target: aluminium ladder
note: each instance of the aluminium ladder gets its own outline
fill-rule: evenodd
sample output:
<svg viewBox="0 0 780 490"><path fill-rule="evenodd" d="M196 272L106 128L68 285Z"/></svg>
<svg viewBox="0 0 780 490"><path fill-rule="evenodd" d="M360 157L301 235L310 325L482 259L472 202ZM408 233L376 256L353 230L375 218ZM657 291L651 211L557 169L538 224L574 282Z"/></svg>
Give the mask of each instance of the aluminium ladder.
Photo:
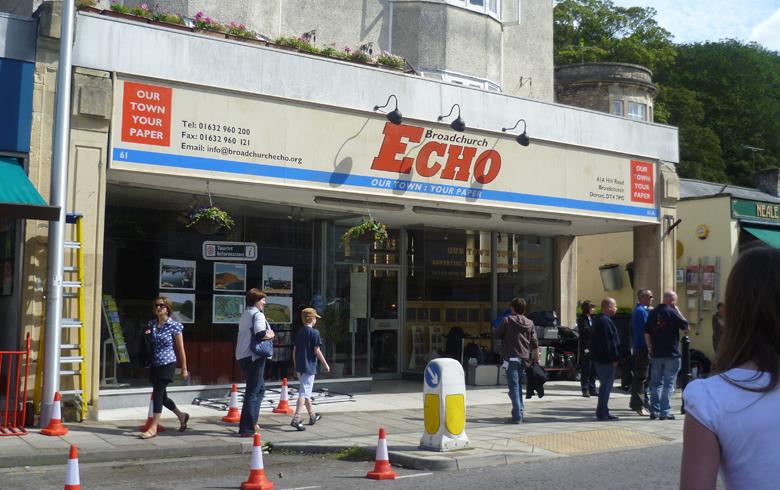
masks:
<svg viewBox="0 0 780 490"><path fill-rule="evenodd" d="M60 393L64 401L75 401L81 421L86 418L88 401L86 379L85 327L84 271L84 267L82 223L83 215L69 212L66 216L66 224L75 225L75 240L66 240L64 245L65 249L65 265L63 271L67 280L63 280L63 306L60 343ZM40 410L44 348L42 341L36 368L35 403L36 413ZM41 339L45 338L42 331ZM66 316L66 311L72 314Z"/></svg>

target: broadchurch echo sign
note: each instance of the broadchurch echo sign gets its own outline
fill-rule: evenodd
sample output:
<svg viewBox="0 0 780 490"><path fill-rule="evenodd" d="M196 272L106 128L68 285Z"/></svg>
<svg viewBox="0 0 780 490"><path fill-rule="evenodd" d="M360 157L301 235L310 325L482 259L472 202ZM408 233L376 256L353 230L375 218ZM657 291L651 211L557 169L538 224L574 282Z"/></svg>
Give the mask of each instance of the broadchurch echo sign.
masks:
<svg viewBox="0 0 780 490"><path fill-rule="evenodd" d="M345 194L381 195L400 200L409 198L520 210L547 211L655 222L659 219L656 198L657 164L621 155L533 140L531 147L518 146L512 136L475 130L458 133L441 124L409 120L400 125L389 124L381 115L291 101L281 101L260 96L168 83L119 79L115 85L111 159L111 168L129 171L205 177L218 173L221 179L281 186L334 191L333 182Z"/></svg>

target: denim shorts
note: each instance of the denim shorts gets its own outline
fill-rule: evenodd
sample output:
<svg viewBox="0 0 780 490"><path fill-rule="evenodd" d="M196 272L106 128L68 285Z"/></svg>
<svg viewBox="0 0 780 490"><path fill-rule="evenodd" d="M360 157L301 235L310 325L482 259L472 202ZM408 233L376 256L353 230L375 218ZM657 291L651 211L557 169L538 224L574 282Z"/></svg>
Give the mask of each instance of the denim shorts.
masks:
<svg viewBox="0 0 780 490"><path fill-rule="evenodd" d="M306 399L311 399L315 375L311 374L299 373L299 379L300 383L299 392L299 396Z"/></svg>

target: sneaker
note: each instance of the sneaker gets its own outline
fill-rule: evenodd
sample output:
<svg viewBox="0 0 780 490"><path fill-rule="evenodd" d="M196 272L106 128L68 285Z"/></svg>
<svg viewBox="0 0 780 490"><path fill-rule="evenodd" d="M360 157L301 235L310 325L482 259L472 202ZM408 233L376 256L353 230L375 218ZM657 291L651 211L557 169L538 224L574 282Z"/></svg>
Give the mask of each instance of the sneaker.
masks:
<svg viewBox="0 0 780 490"><path fill-rule="evenodd" d="M675 416L672 414L671 414L664 416L660 416L660 420L675 420Z"/></svg>
<svg viewBox="0 0 780 490"><path fill-rule="evenodd" d="M592 395L587 391L583 391L582 393L582 397L588 398Z"/></svg>
<svg viewBox="0 0 780 490"><path fill-rule="evenodd" d="M314 414L314 415L310 417L308 424L309 425L311 426L316 424L316 422L317 422L322 419L322 418L321 414L317 413Z"/></svg>
<svg viewBox="0 0 780 490"><path fill-rule="evenodd" d="M615 421L619 420L619 417L612 415L609 415L605 416L597 416L597 419L601 421Z"/></svg>
<svg viewBox="0 0 780 490"><path fill-rule="evenodd" d="M304 425L303 424L300 420L294 420L292 421L291 421L290 425L299 431L304 431L306 430Z"/></svg>
<svg viewBox="0 0 780 490"><path fill-rule="evenodd" d="M651 412L650 415L650 420L656 420L658 417L656 413Z"/></svg>

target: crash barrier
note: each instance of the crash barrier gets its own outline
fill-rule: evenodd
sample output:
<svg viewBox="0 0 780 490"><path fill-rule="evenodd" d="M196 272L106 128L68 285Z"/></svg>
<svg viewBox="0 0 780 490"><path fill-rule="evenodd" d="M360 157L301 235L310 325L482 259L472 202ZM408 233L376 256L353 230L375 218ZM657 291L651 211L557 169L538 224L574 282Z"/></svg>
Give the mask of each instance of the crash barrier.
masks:
<svg viewBox="0 0 780 490"><path fill-rule="evenodd" d="M0 389L3 394L0 416L0 436L17 436L26 435L25 422L27 414L27 382L30 365L30 349L31 343L29 334L27 334L25 342L25 350L17 351L0 351Z"/></svg>
<svg viewBox="0 0 780 490"><path fill-rule="evenodd" d="M317 405L332 403L349 402L357 401L353 394L332 391L327 388L321 388L313 392L312 397L312 404ZM219 398L203 398L197 397L193 399L192 404L212 408L219 411L226 411L229 409L232 395L228 391L227 396ZM261 409L272 409L277 407L282 397L282 390L266 388L263 399L261 403ZM287 387L289 401L296 400L298 391L290 386ZM243 405L244 391L240 390L236 394L237 401Z"/></svg>

